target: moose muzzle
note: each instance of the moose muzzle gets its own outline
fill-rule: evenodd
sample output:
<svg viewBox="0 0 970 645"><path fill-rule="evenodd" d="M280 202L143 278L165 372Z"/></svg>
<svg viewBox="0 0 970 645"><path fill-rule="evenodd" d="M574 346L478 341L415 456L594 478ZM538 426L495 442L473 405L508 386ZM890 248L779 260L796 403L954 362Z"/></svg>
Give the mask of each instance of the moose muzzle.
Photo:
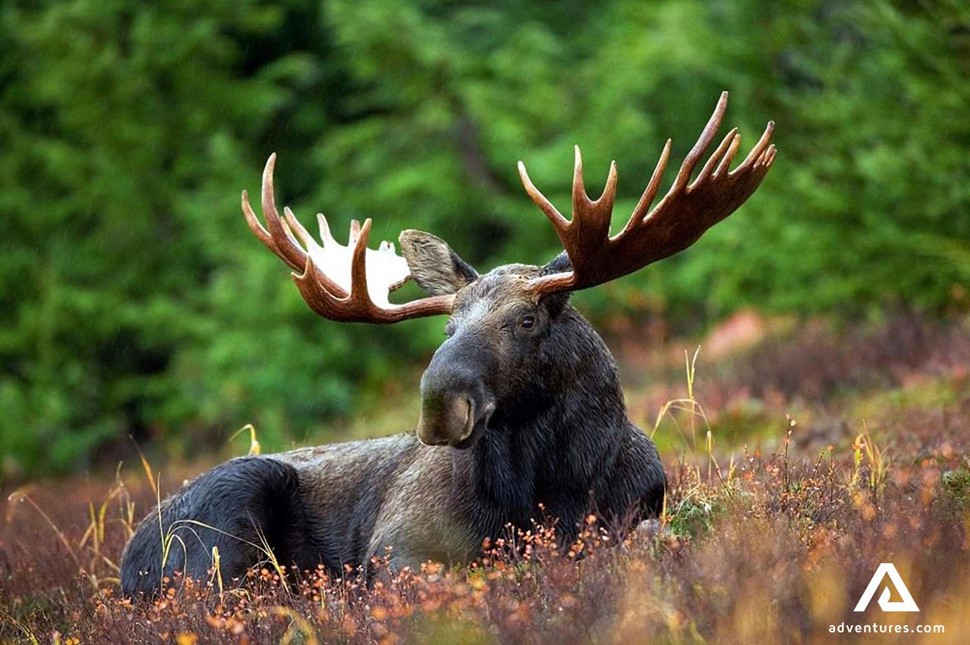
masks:
<svg viewBox="0 0 970 645"><path fill-rule="evenodd" d="M417 434L419 440L428 445L456 445L466 440L472 435L476 419L474 403L470 397L460 394L453 395L435 395L423 397L421 415L418 423Z"/></svg>
<svg viewBox="0 0 970 645"><path fill-rule="evenodd" d="M421 385L422 407L417 429L417 438L426 445L467 448L471 446L484 430L495 408L494 400L484 382L484 376L491 364L487 352L483 350L482 343L476 338L460 334L445 342L435 354L422 377Z"/></svg>

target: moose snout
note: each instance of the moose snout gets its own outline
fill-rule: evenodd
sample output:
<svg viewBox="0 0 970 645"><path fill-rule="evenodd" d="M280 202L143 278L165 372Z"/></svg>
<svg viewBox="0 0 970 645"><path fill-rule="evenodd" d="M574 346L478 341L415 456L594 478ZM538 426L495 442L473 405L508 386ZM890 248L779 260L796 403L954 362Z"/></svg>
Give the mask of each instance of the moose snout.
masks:
<svg viewBox="0 0 970 645"><path fill-rule="evenodd" d="M417 433L418 439L428 445L436 446L457 444L466 439L472 434L476 419L474 402L469 396L462 394L444 395L431 395L423 397L421 414L418 422Z"/></svg>
<svg viewBox="0 0 970 645"><path fill-rule="evenodd" d="M416 435L424 444L438 446L447 445L463 449L471 446L485 428L495 408L494 398L485 383L485 375L493 365L493 359L479 336L459 332L443 344L434 355L421 380L422 407Z"/></svg>

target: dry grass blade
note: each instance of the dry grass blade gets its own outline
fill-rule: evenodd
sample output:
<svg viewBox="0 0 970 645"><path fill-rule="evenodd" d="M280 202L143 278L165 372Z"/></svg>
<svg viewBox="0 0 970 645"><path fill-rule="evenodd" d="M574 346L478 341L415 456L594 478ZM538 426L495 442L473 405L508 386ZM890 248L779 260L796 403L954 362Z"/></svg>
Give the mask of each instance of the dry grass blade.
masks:
<svg viewBox="0 0 970 645"><path fill-rule="evenodd" d="M250 442L247 454L247 456L258 456L261 452L261 446L258 440L255 426L251 424L247 424L231 435L228 441L231 442L242 433L247 432L249 433Z"/></svg>

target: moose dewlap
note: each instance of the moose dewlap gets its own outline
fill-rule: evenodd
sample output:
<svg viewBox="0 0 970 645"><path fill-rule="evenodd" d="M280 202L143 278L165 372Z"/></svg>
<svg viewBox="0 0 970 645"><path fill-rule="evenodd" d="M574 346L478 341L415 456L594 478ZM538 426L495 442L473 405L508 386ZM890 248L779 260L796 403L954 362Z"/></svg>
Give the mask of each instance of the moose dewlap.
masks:
<svg viewBox="0 0 970 645"><path fill-rule="evenodd" d="M615 527L656 514L662 504L666 478L654 444L628 419L613 356L591 326L569 303L569 293L613 280L687 248L712 226L732 213L755 191L775 159L771 122L744 162L730 170L741 141L736 129L728 133L692 180L693 173L713 141L727 107L726 91L665 196L653 207L670 154L669 140L642 196L621 233L609 235L617 177L614 163L601 198L591 201L584 188L580 152L576 149L571 218L567 220L532 183L521 161L518 169L527 193L552 223L565 250L545 266L509 264L480 275L444 242L431 234L410 230L400 234L401 259L386 242L377 252L367 248L372 221L352 222L348 246L338 245L321 215L321 242L316 242L287 207L281 218L275 203L273 180L275 154L268 159L263 175L261 200L267 228L259 222L244 191L242 210L255 236L294 270L294 281L311 309L334 321L385 323L438 314L448 315L447 339L435 353L420 382L422 411L415 432L388 438L312 447L279 454L230 460L197 477L146 516L124 551L121 575L124 594L155 593L176 570L196 578L207 576L217 546L223 580L241 576L271 551L278 562L307 570L322 563L331 573L342 576L346 566L363 571L372 556L390 553L391 567L416 566L427 559L461 563L477 557L484 539L500 536L508 524L528 528L531 518L556 517L559 540L571 543L589 512ZM387 294L411 278L429 295L400 305L390 303Z"/></svg>

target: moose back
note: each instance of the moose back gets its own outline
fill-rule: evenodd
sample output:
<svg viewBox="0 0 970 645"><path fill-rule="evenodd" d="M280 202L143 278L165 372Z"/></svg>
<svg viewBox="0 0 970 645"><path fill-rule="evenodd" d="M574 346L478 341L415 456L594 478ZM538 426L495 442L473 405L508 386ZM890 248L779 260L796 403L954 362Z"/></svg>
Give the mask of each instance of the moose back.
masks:
<svg viewBox="0 0 970 645"><path fill-rule="evenodd" d="M271 551L279 562L303 569L323 564L332 574L365 569L372 556L388 554L393 568L427 561L464 562L477 557L484 539L498 537L507 525L525 526L542 514L556 518L560 540L571 542L589 512L616 526L659 513L666 479L654 443L628 419L614 358L592 327L569 303L569 293L613 280L687 248L712 226L732 213L755 191L775 158L771 122L744 162L730 170L741 140L735 129L724 138L692 180L694 171L713 141L727 107L726 91L665 196L652 209L670 153L669 139L643 195L621 233L609 235L617 178L613 163L602 197L591 201L584 188L581 155L576 147L571 219L567 219L534 186L521 162L518 169L527 193L552 223L565 251L545 265L509 264L480 275L441 239L411 229L400 234L401 258L386 241L377 251L367 248L371 222L352 223L348 246L337 244L320 215L321 242L315 241L287 207L281 217L275 203L273 180L275 154L268 159L263 175L261 201L267 227L259 222L244 191L241 206L252 232L293 270L295 283L311 309L333 321L384 323L431 315L447 315L446 336L420 380L421 412L415 432L387 438L304 448L280 454L229 460L189 482L145 518L125 548L120 572L124 594L156 593L176 570L199 579L213 568L213 546L218 548L222 578L241 577ZM391 304L387 294L412 278L428 296L403 304Z"/></svg>

